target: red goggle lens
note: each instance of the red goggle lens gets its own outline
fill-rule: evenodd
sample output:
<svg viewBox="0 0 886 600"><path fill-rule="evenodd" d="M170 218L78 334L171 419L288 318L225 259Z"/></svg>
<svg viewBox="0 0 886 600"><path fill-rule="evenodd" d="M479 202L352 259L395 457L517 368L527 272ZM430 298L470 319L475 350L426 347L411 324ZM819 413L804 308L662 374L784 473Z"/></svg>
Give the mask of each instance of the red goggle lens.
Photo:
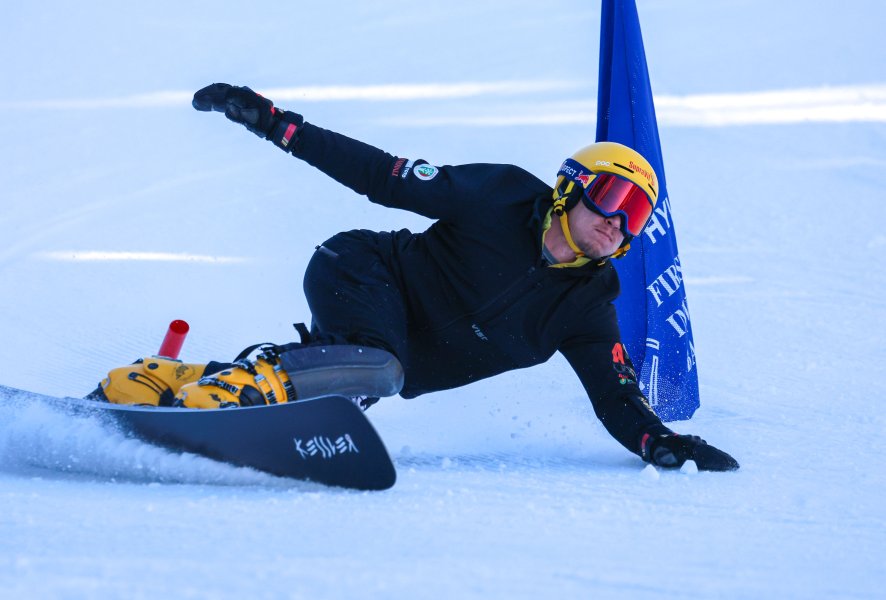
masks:
<svg viewBox="0 0 886 600"><path fill-rule="evenodd" d="M588 207L598 211L604 216L613 216L620 213L623 217L623 228L625 233L635 237L641 233L653 210L653 205L647 194L638 186L632 182L612 174L598 174L585 191L583 198Z"/></svg>

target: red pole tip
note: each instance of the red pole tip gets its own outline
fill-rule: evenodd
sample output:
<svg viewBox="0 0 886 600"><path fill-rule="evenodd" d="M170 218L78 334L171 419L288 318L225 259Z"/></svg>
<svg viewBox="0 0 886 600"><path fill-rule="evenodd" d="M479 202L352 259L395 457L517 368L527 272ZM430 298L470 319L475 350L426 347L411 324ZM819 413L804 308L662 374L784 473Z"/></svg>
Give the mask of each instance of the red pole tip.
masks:
<svg viewBox="0 0 886 600"><path fill-rule="evenodd" d="M178 359L182 346L189 330L189 325L184 320L173 320L170 324L160 348L157 356L173 359Z"/></svg>
<svg viewBox="0 0 886 600"><path fill-rule="evenodd" d="M189 332L189 326L187 322L183 320L173 320L170 324L168 328L178 334L185 335Z"/></svg>

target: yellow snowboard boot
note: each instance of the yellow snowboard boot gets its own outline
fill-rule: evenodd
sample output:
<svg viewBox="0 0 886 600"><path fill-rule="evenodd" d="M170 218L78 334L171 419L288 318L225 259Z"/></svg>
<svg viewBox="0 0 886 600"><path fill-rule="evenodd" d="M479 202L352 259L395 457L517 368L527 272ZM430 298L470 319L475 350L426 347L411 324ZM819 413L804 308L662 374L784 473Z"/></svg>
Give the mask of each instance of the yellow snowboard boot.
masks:
<svg viewBox="0 0 886 600"><path fill-rule="evenodd" d="M178 360L153 356L139 359L130 365L114 369L101 382L98 388L86 397L90 399L118 404L161 406L172 406L174 398L182 386L200 379L206 370L207 365L184 363Z"/></svg>

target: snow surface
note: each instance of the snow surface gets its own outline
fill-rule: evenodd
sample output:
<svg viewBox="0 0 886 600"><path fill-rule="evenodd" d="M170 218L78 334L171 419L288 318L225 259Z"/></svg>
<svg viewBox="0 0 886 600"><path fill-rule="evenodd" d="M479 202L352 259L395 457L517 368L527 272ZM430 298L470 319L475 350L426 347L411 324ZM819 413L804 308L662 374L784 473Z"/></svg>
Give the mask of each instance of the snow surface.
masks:
<svg viewBox="0 0 886 600"><path fill-rule="evenodd" d="M886 597L886 478L882 467L886 234L886 72L882 31L886 7L881 1L639 0L672 204L698 351L702 407L691 422L673 424L730 451L743 465L738 473L657 472L626 452L605 433L564 360L411 401L387 398L368 413L396 459L400 481L386 493L359 493L282 480L194 457L171 454L39 407L19 411L0 406L0 597L159 597L429 598L442 597ZM194 362L226 357L257 341L292 339L291 322L308 319L300 278L314 245L343 228L425 228L422 217L377 207L217 116L197 113L188 106L191 92L215 80L251 85L313 121L399 154L436 163L512 162L550 182L562 158L594 138L599 3L502 1L390 4L344 2L253 5L219 2L70 3L5 3L0 27L3 91L0 101L0 290L0 360L4 384L56 395L86 394L109 369L155 351L170 319L185 318L193 326L183 357Z"/></svg>

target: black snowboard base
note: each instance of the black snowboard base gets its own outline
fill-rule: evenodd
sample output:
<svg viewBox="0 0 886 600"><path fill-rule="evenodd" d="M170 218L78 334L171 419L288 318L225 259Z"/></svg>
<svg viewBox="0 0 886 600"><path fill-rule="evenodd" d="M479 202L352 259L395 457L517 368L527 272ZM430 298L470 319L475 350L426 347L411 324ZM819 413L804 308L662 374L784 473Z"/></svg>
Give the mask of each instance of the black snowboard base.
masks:
<svg viewBox="0 0 886 600"><path fill-rule="evenodd" d="M349 399L343 396L330 396L266 406L206 410L118 405L82 399L52 397L0 385L0 403L41 402L66 413L100 418L116 425L125 433L146 442L175 451L195 453L234 465L249 467L279 476L362 490L383 490L392 487L396 480L396 471L384 444L362 411Z"/></svg>

